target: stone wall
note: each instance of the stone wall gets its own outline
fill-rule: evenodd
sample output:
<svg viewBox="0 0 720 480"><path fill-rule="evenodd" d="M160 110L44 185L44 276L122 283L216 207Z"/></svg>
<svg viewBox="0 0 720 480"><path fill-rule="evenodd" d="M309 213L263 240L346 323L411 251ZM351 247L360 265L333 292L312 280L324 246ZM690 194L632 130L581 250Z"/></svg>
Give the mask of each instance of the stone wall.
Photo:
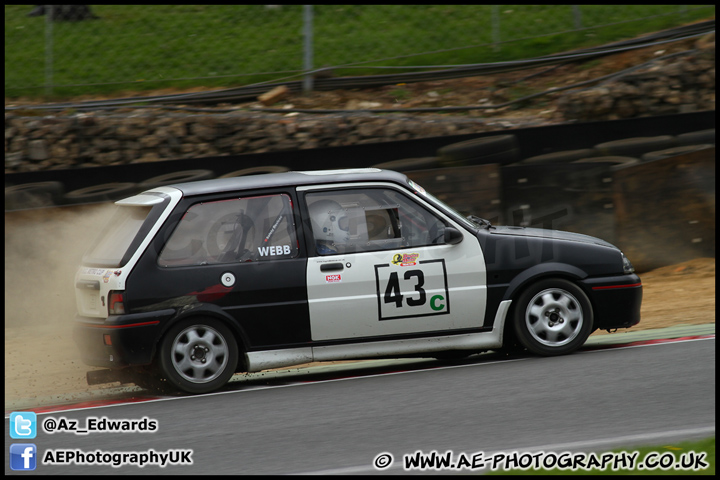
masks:
<svg viewBox="0 0 720 480"><path fill-rule="evenodd" d="M644 67L586 89L572 90L557 101L558 110L564 118L569 120L590 121L612 120L651 115L661 115L708 110L715 110L715 50L714 33L695 42L695 50L686 55L659 60ZM658 46L658 55L665 52Z"/></svg>
<svg viewBox="0 0 720 480"><path fill-rule="evenodd" d="M25 117L6 113L5 126L5 173L64 168L115 165L173 159L354 145L365 143L473 133L496 130L501 127L496 123L470 118L457 117L383 116L355 113L336 115L300 114L293 116L279 114L239 112L226 114L186 114L156 110L135 111L129 114L110 114L103 112L80 113L66 116Z"/></svg>
<svg viewBox="0 0 720 480"><path fill-rule="evenodd" d="M5 172L9 173L158 161L163 160L315 148L495 131L516 126L530 126L500 118L492 119L467 116L392 114L377 115L350 111L340 114L323 115L292 113L285 114L246 112L193 114L157 109L129 109L125 111L102 111L75 113L60 113L46 116L30 115L39 111L7 111L5 117ZM715 53L714 36L697 42L694 53L673 58L584 90L573 90L545 98L555 103L557 114L555 121L597 121L715 109Z"/></svg>

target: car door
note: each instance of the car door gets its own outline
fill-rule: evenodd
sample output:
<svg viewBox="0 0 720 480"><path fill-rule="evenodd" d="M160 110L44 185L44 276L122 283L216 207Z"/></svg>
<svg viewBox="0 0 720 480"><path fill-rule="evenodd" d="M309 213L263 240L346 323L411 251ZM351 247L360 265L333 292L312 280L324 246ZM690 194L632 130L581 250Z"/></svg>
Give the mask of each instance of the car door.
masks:
<svg viewBox="0 0 720 480"><path fill-rule="evenodd" d="M462 228L429 204L394 185L375 184L350 187L301 187L308 218L305 223L313 238L307 238L309 254L307 273L308 297L312 340L371 339L379 337L438 332L454 332L481 327L486 305L486 276L483 255L476 237L465 229L463 241L454 245L444 244L443 233L446 227Z"/></svg>

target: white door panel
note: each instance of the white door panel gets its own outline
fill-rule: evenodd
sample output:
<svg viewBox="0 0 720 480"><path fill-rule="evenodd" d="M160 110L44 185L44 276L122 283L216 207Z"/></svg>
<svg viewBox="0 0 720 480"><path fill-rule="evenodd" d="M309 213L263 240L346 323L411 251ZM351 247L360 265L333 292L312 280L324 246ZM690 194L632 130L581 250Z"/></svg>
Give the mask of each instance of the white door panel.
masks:
<svg viewBox="0 0 720 480"><path fill-rule="evenodd" d="M303 187L318 255L308 257L307 280L312 341L368 338L430 332L440 332L481 327L485 313L487 292L485 263L478 239L424 200L394 185L373 184L347 186L352 188ZM447 225L464 233L463 241L454 245L442 244L443 230Z"/></svg>
<svg viewBox="0 0 720 480"><path fill-rule="evenodd" d="M420 247L399 251L366 252L340 255L336 257L315 257L309 259L307 278L312 337L314 341L451 330L482 326L487 296L484 262L477 240L467 234L462 244ZM414 262L392 263L398 254L415 259ZM341 265L343 270L321 270L322 265L332 265L336 268Z"/></svg>

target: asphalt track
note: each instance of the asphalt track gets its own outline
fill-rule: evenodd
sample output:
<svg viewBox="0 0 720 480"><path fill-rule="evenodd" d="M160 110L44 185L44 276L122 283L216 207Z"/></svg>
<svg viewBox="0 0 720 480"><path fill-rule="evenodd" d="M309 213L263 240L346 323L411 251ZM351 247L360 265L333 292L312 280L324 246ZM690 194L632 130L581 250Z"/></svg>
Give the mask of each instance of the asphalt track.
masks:
<svg viewBox="0 0 720 480"><path fill-rule="evenodd" d="M87 408L87 403L35 409L39 424L48 418L77 420L82 429L89 417L106 417L112 420L149 418L157 421L157 432L93 432L83 435L61 432L50 434L40 430L34 441L41 457L51 450L74 449L84 452L164 452L170 449L192 450L192 465L157 467L93 465L37 465L35 474L211 474L376 473L372 460L380 453L390 453L395 460L384 473L403 473L401 458L416 451L464 453L510 451L606 451L613 447L671 442L681 439L715 436L715 359L714 324L592 337L581 352L564 357L503 359L492 354L478 355L462 362L446 363L427 360L375 361L279 371L235 381L220 393L192 397L134 398L133 403L113 404L105 398L101 406ZM6 433L5 473L16 473L9 469L9 446L16 441ZM6 413L5 432L9 432L9 419Z"/></svg>

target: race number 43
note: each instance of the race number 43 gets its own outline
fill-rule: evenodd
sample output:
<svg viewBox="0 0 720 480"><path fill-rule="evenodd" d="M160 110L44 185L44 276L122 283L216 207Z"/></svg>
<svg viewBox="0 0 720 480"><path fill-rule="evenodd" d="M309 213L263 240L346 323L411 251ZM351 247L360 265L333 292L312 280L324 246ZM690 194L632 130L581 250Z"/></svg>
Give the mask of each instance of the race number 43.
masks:
<svg viewBox="0 0 720 480"><path fill-rule="evenodd" d="M379 319L382 320L445 314L449 314L449 299L447 285L447 278L444 259L421 261L411 268L399 268L393 265L375 265L379 314Z"/></svg>

